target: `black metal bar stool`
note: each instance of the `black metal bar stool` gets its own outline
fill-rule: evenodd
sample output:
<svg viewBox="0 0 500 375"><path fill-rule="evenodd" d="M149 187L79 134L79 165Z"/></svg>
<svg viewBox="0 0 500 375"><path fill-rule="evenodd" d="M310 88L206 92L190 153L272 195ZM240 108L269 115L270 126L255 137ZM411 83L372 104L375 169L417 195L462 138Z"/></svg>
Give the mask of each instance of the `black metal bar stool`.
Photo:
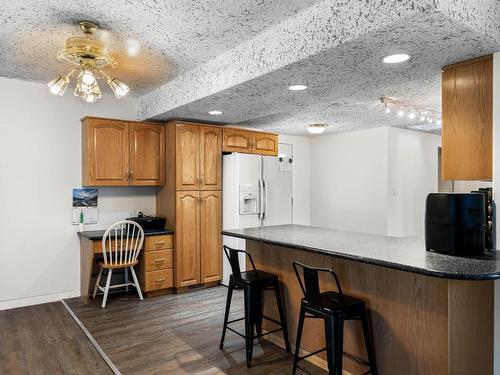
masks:
<svg viewBox="0 0 500 375"><path fill-rule="evenodd" d="M343 355L370 368L363 375L370 374L377 375L374 352L364 301L343 294L337 275L331 269L310 267L297 262L292 263L301 288L304 294L301 302L292 375L296 373L297 368L307 373L308 372L298 366L298 361L326 350L329 374L342 375L342 365ZM323 319L325 324L325 334L326 348L321 349L302 357L299 357L302 332L305 318L312 318ZM343 352L343 329L345 320L361 320L368 361L362 359L351 354ZM319 272L330 273L334 278L339 292L321 292L319 285ZM302 278L299 273L299 267L302 271Z"/></svg>
<svg viewBox="0 0 500 375"><path fill-rule="evenodd" d="M246 251L233 249L224 245L224 251L230 263L232 274L230 277L227 298L223 328L220 344L220 349L223 349L225 334L227 329L237 334L245 339L246 343L246 353L247 367L251 366L254 339L282 330L287 353L291 353L288 337L284 308L282 304L279 282L278 278L274 275L261 271L256 270L252 257ZM245 316L242 318L228 321L233 289L244 289L244 306ZM263 292L267 290L274 290L280 318L280 322L263 315L262 310L263 307L262 302ZM238 257L238 253L244 253L249 259L253 269L245 272L241 272ZM280 328L262 334L262 320L263 318L277 324ZM227 325L245 319L245 334L243 335ZM256 335L254 332L255 327Z"/></svg>

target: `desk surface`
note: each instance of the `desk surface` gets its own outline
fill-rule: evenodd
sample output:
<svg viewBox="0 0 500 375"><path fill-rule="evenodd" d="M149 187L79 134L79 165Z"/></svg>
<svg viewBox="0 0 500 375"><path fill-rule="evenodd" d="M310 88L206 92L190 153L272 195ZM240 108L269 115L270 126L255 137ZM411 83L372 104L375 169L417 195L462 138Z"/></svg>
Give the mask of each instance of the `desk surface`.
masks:
<svg viewBox="0 0 500 375"><path fill-rule="evenodd" d="M104 236L105 230L93 230L91 231L86 231L78 232L78 233L81 238L85 238L91 240L102 240L103 236ZM173 232L175 231L168 229L163 229L165 230L161 230L149 231L144 233L145 236L166 235L175 233Z"/></svg>
<svg viewBox="0 0 500 375"><path fill-rule="evenodd" d="M302 250L365 263L416 273L449 279L466 280L492 280L500 278L500 257L497 250L489 251L482 257L457 257L426 251L423 239L416 237L401 238L335 230L309 226L295 225L274 226L221 231L224 235Z"/></svg>

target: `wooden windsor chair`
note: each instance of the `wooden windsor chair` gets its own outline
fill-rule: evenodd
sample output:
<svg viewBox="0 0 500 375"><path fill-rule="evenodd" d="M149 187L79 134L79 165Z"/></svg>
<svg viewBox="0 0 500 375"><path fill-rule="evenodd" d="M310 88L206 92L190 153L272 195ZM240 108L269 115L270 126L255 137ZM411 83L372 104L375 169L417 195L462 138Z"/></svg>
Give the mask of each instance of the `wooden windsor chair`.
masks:
<svg viewBox="0 0 500 375"><path fill-rule="evenodd" d="M141 226L134 221L124 220L111 225L106 231L103 237L102 242L103 262L99 262L100 268L94 289L93 298L95 298L98 289L104 293L102 304L102 308L105 307L108 295L110 289L132 286L136 288L141 301L143 298L139 283L133 267L138 263L138 257L143 245L144 237L144 232ZM121 284L111 285L111 279L114 269L125 269L126 275L125 283ZM108 270L106 284L104 287L100 286L101 277L104 269ZM133 278L133 282L128 282L128 273L129 269Z"/></svg>

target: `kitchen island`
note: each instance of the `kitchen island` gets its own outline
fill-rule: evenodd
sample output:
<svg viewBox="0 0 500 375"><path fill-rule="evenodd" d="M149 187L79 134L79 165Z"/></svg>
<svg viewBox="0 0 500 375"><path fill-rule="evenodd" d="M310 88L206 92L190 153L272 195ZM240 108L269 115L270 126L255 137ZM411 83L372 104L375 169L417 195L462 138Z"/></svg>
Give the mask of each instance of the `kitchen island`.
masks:
<svg viewBox="0 0 500 375"><path fill-rule="evenodd" d="M223 235L246 239L246 249L252 256L258 269L276 274L283 284L284 298L291 342L295 342L298 316L302 295L291 264L296 261L311 265L331 268L338 274L344 293L363 299L369 310L379 374L434 374L491 374L493 370L493 326L494 280L500 278L500 262L496 251L490 251L481 258L454 257L425 251L424 241L418 237L399 238L333 230L299 225L276 226L222 231ZM318 321L306 321L301 347L306 351L312 352L324 346L323 324ZM347 322L345 330L344 351L366 358L359 322ZM361 374L363 368L345 356L344 367L350 374ZM322 290L335 290L333 281L325 277L321 282ZM270 299L265 305L265 313L278 316ZM312 357L316 363L322 363L322 358Z"/></svg>

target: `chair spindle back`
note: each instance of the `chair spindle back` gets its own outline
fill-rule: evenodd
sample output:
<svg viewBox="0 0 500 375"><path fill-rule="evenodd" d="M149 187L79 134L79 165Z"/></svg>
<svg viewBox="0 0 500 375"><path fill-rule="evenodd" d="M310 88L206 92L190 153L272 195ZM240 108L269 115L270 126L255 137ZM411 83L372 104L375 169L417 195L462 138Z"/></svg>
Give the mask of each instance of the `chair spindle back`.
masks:
<svg viewBox="0 0 500 375"><path fill-rule="evenodd" d="M111 225L106 231L102 240L102 248L105 265L117 265L128 264L136 261L138 257L144 241L144 232L141 226L136 222L128 220L123 220Z"/></svg>

